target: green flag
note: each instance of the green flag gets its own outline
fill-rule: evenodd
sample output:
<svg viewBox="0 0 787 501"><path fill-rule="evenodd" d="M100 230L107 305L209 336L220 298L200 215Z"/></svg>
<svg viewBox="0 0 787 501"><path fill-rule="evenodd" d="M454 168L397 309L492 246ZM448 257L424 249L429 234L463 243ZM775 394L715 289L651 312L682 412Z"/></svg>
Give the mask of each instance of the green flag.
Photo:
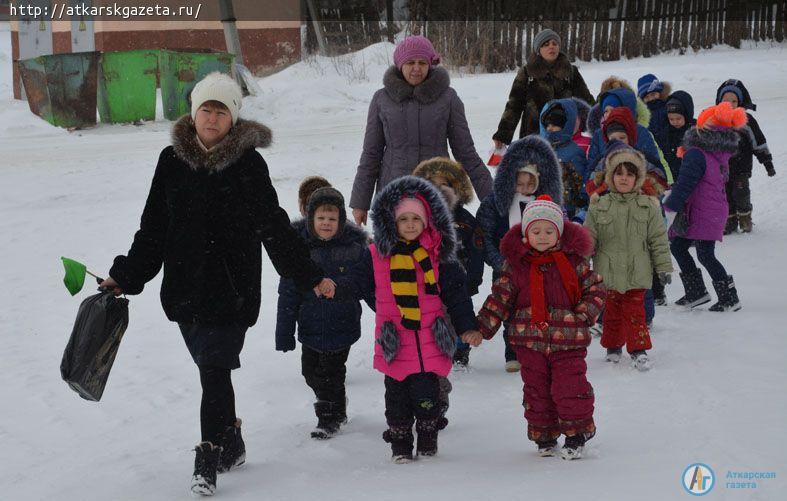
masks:
<svg viewBox="0 0 787 501"><path fill-rule="evenodd" d="M65 275L63 281L66 287L72 296L78 293L82 288L84 284L86 273L86 266L83 264L68 258L61 257L65 270Z"/></svg>

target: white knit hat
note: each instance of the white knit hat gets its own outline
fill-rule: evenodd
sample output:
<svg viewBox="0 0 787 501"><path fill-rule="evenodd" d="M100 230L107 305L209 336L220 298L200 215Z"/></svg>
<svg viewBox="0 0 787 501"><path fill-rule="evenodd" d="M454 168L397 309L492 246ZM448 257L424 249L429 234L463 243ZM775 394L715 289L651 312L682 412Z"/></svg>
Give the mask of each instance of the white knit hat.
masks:
<svg viewBox="0 0 787 501"><path fill-rule="evenodd" d="M195 120L197 111L202 104L208 101L217 101L222 103L229 109L232 119L233 126L237 122L242 99L242 91L240 87L231 76L217 71L207 75L200 81L195 86L191 93L191 117Z"/></svg>
<svg viewBox="0 0 787 501"><path fill-rule="evenodd" d="M535 181L535 190L538 190L539 185L540 181L540 178L537 165L533 164L525 164L517 169L517 175L520 173L527 173L533 176Z"/></svg>
<svg viewBox="0 0 787 501"><path fill-rule="evenodd" d="M548 195L542 195L527 204L522 215L522 232L523 236L527 236L528 227L533 223L540 220L545 220L553 223L558 231L559 235L562 235L564 227L564 215L560 206L552 201L552 198Z"/></svg>

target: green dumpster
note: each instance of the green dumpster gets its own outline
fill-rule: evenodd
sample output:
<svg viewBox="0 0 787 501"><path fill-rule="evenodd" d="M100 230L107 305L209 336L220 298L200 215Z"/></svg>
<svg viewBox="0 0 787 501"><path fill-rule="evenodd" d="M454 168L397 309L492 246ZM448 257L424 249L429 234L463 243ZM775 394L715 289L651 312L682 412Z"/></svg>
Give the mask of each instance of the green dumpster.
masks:
<svg viewBox="0 0 787 501"><path fill-rule="evenodd" d="M96 125L97 72L99 52L83 52L77 53L46 55L18 61L18 65L30 110L53 125L68 128L78 128Z"/></svg>
<svg viewBox="0 0 787 501"><path fill-rule="evenodd" d="M234 62L234 55L228 53L212 51L208 49L185 49L181 50L161 50L159 64L162 101L165 119L175 120L186 113L190 113L189 95L196 83L209 73L217 71L231 75L231 69Z"/></svg>
<svg viewBox="0 0 787 501"><path fill-rule="evenodd" d="M158 64L158 50L135 50L129 51L103 53L100 60L98 87L98 110L102 122L113 123L124 123L145 120L155 120Z"/></svg>

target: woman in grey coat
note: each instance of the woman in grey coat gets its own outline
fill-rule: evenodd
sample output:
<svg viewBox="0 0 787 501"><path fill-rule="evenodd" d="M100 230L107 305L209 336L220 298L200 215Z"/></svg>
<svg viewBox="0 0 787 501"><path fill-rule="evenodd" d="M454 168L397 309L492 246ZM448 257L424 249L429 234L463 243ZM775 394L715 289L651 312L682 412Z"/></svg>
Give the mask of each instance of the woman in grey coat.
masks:
<svg viewBox="0 0 787 501"><path fill-rule="evenodd" d="M394 51L394 65L386 71L383 80L384 87L375 93L369 107L363 150L355 178L350 201L356 223L365 223L374 192L399 177L411 174L420 161L439 156L448 156L448 143L455 158L467 172L480 200L491 192L492 180L490 173L476 152L466 119L463 104L455 90L450 87L450 77L445 69L437 66L439 58L429 40L421 36L411 36L404 39Z"/></svg>

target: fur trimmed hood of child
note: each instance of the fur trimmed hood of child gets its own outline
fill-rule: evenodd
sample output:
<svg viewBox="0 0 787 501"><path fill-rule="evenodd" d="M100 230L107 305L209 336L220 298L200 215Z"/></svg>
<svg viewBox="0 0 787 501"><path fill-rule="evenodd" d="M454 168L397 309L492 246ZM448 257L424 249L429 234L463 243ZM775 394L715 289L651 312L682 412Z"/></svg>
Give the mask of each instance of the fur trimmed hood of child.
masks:
<svg viewBox="0 0 787 501"><path fill-rule="evenodd" d="M493 192L495 196L495 204L498 214L507 216L516 191L516 180L520 168L528 164L537 165L539 177L539 184L534 196L547 194L559 205L563 205L563 192L562 171L556 153L546 140L536 135L530 135L511 143L497 169L497 173L494 180Z"/></svg>
<svg viewBox="0 0 787 501"><path fill-rule="evenodd" d="M449 208L453 209L456 204L465 205L471 202L474 197L474 191L469 177L466 172L458 162L446 157L437 157L420 162L413 172L414 176L426 179L431 181L435 176L441 176L446 179L453 189L456 199L455 201L449 200Z"/></svg>
<svg viewBox="0 0 787 501"><path fill-rule="evenodd" d="M611 192L615 192L613 178L616 168L623 163L632 163L637 169L636 182L633 191L638 193L644 184L647 172L646 168L647 162L643 154L637 150L621 143L618 147L610 150L605 159L605 183Z"/></svg>
<svg viewBox="0 0 787 501"><path fill-rule="evenodd" d="M396 222L395 213L396 208L403 198L417 196L425 202L429 220L425 231L434 230L436 234L433 238L438 239L440 262L456 262L457 240L452 215L442 194L428 180L409 175L397 179L390 183L377 194L372 204L371 215L375 246L380 255L386 257L391 255L395 246L399 239Z"/></svg>

